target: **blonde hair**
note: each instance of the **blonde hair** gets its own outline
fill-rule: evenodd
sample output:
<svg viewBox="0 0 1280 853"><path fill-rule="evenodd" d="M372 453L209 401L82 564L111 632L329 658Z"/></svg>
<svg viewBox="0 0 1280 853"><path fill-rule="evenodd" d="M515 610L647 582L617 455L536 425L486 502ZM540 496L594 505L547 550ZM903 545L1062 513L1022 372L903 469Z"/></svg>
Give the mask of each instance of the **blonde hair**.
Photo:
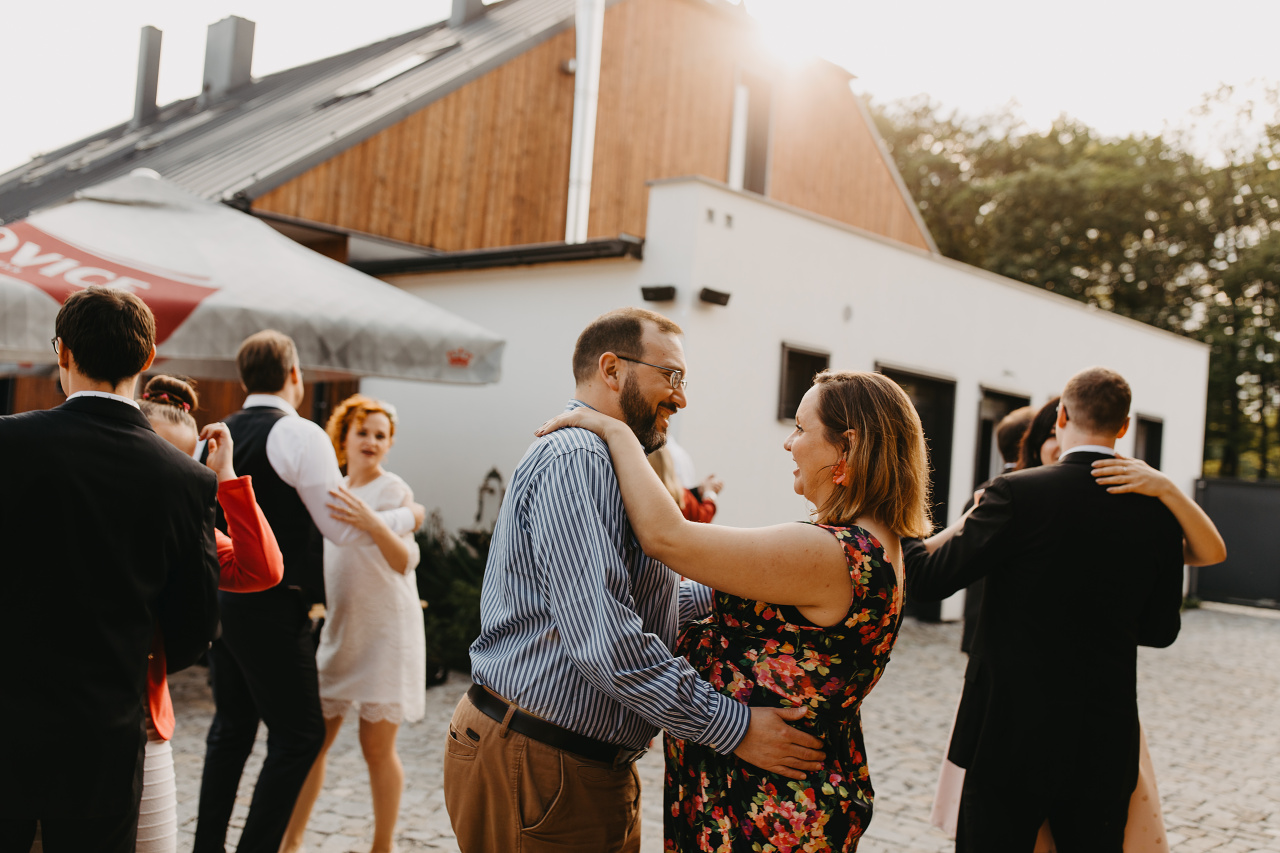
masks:
<svg viewBox="0 0 1280 853"><path fill-rule="evenodd" d="M677 478L673 461L670 455L670 451L664 446L648 456L649 461L651 466L658 475L664 485L683 512L685 505L685 492L683 486Z"/></svg>
<svg viewBox="0 0 1280 853"><path fill-rule="evenodd" d="M829 442L841 449L848 474L845 486L838 486L817 511L817 520L822 524L846 525L862 515L869 515L904 537L923 537L933 530L929 508L929 465L922 426L911 400L901 387L883 374L858 371L822 371L813 380L819 389L818 414ZM852 441L845 433L852 430Z"/></svg>
<svg viewBox="0 0 1280 853"><path fill-rule="evenodd" d="M335 409L328 421L325 429L333 445L340 467L345 468L347 464L347 458L345 450L345 440L352 424L361 425L370 414L379 413L384 414L390 422L390 436L394 437L397 424L397 415L394 407L387 403L359 394L344 399Z"/></svg>

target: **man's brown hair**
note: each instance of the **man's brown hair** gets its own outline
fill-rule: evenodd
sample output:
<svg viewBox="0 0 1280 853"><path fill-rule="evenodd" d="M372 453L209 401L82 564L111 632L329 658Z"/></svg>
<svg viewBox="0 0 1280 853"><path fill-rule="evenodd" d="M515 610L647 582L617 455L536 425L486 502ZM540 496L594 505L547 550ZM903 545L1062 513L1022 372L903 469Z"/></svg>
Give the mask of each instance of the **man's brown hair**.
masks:
<svg viewBox="0 0 1280 853"><path fill-rule="evenodd" d="M996 426L996 440L998 449L1004 462L1010 464L1018 462L1021 443L1035 415L1035 410L1029 406L1025 406L1008 413Z"/></svg>
<svg viewBox="0 0 1280 853"><path fill-rule="evenodd" d="M272 394L278 392L285 387L291 369L298 361L296 347L292 339L279 331L265 330L254 334L243 341L237 353L237 365L241 380L248 393L261 393Z"/></svg>
<svg viewBox="0 0 1280 853"><path fill-rule="evenodd" d="M684 331L671 320L657 313L641 308L627 307L608 312L596 318L581 333L575 346L573 357L573 371L576 382L588 381L594 374L601 355L608 352L635 358L643 357L642 340L645 321L653 323L661 334L681 335Z"/></svg>
<svg viewBox="0 0 1280 853"><path fill-rule="evenodd" d="M828 441L841 450L848 474L845 485L836 487L817 512L818 523L843 526L866 514L878 520L901 537L924 537L932 531L929 507L929 466L922 424L908 395L897 383L882 374L858 371L822 371L813 380L819 388L818 414ZM851 429L854 433L852 441L844 434Z"/></svg>
<svg viewBox="0 0 1280 853"><path fill-rule="evenodd" d="M60 346L71 352L77 370L90 379L115 385L140 373L145 367L155 345L155 319L149 307L136 295L126 290L99 286L92 286L69 295L58 312L55 322L56 335L62 340Z"/></svg>
<svg viewBox="0 0 1280 853"><path fill-rule="evenodd" d="M1076 421L1078 428L1087 433L1112 435L1119 432L1125 422L1131 403L1131 390L1125 379L1116 372L1104 367L1091 367L1077 373L1069 379L1062 395L1062 405L1066 410L1069 419Z"/></svg>

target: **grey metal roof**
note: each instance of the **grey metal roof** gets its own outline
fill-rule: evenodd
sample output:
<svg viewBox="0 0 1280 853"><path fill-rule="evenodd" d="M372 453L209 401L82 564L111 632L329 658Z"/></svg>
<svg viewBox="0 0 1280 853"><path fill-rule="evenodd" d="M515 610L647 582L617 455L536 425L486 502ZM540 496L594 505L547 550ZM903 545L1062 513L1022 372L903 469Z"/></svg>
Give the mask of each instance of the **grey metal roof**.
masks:
<svg viewBox="0 0 1280 853"><path fill-rule="evenodd" d="M246 206L249 202L373 135L572 25L575 0L508 0L458 28L435 24L342 54L263 77L203 110L196 97L164 106L153 123L132 129L127 122L40 157L0 177L0 223L16 220L37 209L69 199L78 190L142 168L154 169L164 178L204 198ZM361 94L339 96L417 54L423 54L423 62Z"/></svg>

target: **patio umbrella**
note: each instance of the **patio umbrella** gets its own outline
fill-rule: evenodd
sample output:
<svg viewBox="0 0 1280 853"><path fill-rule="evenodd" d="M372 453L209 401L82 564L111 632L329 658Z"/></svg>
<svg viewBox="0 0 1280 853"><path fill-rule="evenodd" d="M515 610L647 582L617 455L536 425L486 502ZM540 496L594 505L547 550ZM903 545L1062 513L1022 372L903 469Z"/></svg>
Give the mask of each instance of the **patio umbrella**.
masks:
<svg viewBox="0 0 1280 853"><path fill-rule="evenodd" d="M456 383L488 383L498 380L504 340L486 329L293 242L258 219L224 205L198 198L146 169L81 191L72 200L0 227L0 363L27 366L57 362L49 342L60 303L73 291L96 284L128 288L151 306L157 322L157 365L164 370L211 378L236 378L235 353L243 338L268 327L289 334L296 342L302 367L320 378L373 376Z"/></svg>

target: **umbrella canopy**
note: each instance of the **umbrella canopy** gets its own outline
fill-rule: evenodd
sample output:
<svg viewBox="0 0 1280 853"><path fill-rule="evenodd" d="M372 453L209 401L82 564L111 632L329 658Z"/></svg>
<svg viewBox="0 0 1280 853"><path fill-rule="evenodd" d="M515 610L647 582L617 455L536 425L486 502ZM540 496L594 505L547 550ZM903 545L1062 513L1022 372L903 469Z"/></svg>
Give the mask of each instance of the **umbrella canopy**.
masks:
<svg viewBox="0 0 1280 853"><path fill-rule="evenodd" d="M498 380L504 342L499 336L420 299L297 244L258 219L221 204L200 199L144 170L80 191L73 200L0 228L0 363L35 365L57 362L49 342L59 305L73 291L97 284L131 289L149 305L157 320L157 364L165 370L212 378L235 378L235 354L242 339L268 327L289 334L296 342L302 367L320 376L372 376L458 383L486 383Z"/></svg>

